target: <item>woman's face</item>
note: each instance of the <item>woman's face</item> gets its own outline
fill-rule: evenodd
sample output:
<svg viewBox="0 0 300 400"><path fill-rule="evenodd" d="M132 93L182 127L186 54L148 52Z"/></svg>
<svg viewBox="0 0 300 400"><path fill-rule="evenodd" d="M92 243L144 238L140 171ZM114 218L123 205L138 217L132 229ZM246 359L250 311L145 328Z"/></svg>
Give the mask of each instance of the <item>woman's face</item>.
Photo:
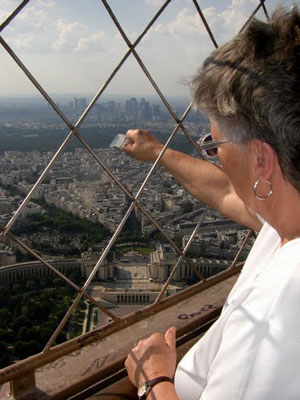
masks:
<svg viewBox="0 0 300 400"><path fill-rule="evenodd" d="M250 146L247 144L237 144L229 141L218 148L218 155L222 168L228 177L236 193L244 202L246 204L250 206L253 198L252 186L255 179L253 178L250 160L251 160L251 155ZM225 135L220 131L216 125L212 122L211 125L211 133L214 140L225 138Z"/></svg>

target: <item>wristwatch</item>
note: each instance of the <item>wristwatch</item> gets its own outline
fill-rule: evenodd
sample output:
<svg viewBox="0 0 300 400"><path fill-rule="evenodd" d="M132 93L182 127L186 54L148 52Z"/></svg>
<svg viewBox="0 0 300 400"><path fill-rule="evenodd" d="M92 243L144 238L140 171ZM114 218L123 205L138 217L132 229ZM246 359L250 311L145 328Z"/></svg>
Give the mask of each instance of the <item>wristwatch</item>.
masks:
<svg viewBox="0 0 300 400"><path fill-rule="evenodd" d="M161 376L148 381L147 381L142 385L139 387L137 392L139 400L146 400L147 397L153 387L157 384L161 382L166 381L173 382L173 379L169 377L165 376Z"/></svg>

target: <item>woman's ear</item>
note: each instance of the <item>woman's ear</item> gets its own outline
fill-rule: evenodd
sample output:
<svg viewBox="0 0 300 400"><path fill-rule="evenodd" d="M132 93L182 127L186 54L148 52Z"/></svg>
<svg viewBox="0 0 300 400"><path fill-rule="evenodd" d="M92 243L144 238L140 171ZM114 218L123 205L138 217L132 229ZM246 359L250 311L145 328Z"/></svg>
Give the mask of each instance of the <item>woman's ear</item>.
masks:
<svg viewBox="0 0 300 400"><path fill-rule="evenodd" d="M259 177L264 180L268 179L272 176L277 158L276 153L272 146L267 143L263 142L259 140L252 140L250 144L253 156L253 159L252 159L255 176Z"/></svg>

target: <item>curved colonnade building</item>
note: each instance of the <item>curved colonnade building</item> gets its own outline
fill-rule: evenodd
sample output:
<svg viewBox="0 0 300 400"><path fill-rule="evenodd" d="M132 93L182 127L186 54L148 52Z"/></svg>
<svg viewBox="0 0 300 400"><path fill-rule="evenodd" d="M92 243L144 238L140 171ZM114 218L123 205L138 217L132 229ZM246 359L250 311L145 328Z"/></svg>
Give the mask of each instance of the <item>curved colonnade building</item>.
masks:
<svg viewBox="0 0 300 400"><path fill-rule="evenodd" d="M150 259L150 263L145 263L129 265L120 263L106 262L99 268L93 280L99 286L104 288L99 293L101 299L110 303L127 305L138 304L148 304L154 301L163 284L167 279L174 266L175 255L168 245L160 245L157 250L152 253ZM4 286L8 287L18 281L21 281L35 277L42 279L47 278L55 279L58 275L43 263L39 261L32 261L30 262L18 263L0 267L0 286ZM187 286L187 282L194 274L193 270L197 271L206 278L226 269L231 262L224 260L216 260L200 257L196 259L193 259L191 264L182 263L174 275L174 280L180 285L175 285L175 292ZM56 270L67 276L72 272L79 270L82 278L87 279L95 265L95 260L79 259L69 259L47 260ZM125 280L119 275L122 268L128 269L133 268L142 268L146 271L143 279L136 280L133 273Z"/></svg>
<svg viewBox="0 0 300 400"><path fill-rule="evenodd" d="M23 280L34 276L40 278L59 277L53 271L40 261L27 262L14 264L0 267L0 285L4 286L8 286L14 283L19 279ZM57 260L47 260L52 266L60 272L67 275L74 269L80 269L81 277L84 278L88 277L94 266L93 262L84 261L81 259L61 259ZM101 280L112 279L114 275L114 268L113 264L107 264L101 266L97 272L94 280Z"/></svg>

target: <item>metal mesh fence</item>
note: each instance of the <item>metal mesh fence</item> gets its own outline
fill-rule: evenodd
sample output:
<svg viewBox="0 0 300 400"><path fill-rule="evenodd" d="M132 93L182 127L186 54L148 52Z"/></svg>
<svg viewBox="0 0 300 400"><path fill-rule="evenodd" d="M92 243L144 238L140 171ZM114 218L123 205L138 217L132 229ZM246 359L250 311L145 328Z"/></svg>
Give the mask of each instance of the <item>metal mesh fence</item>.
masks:
<svg viewBox="0 0 300 400"><path fill-rule="evenodd" d="M103 265L128 219L134 210L138 210L141 214L143 219L150 222L161 235L166 242L173 248L178 257L171 270L168 278L154 302L159 302L165 294L176 271L183 264L194 269L193 261L186 255L190 245L205 219L207 210L203 212L190 237L182 250L142 202L141 198L150 179L157 170L160 159L165 151L179 131L183 132L187 139L196 151L200 154L197 144L184 122L192 109L190 104L182 115L178 115L172 107L150 73L138 52L137 47L172 2L172 0L166 0L133 43L129 39L109 4L106 0L101 1L128 48L93 98L74 124L69 119L62 109L42 86L1 35L0 42L2 46L44 98L55 112L61 121L69 131L50 161L6 225L1 227L1 239L8 237L22 249L39 261L47 268L51 269L57 276L61 278L76 291L76 296L67 312L44 348L44 352L49 350L83 297L113 320L118 320L117 316L104 306L88 292L91 283L97 272ZM94 266L84 284L80 287L61 272L49 261L41 257L39 253L31 248L24 242L11 233L11 230L32 198L34 197L59 158L70 142L75 139L78 141L107 175L128 199L128 208ZM82 125L96 103L106 91L119 70L125 65L129 57L133 57L173 119L174 127L157 160L154 162L136 193L129 189L117 176L87 141L81 133ZM11 22L18 18L31 1L24 0L0 26L0 32L4 32ZM200 20L207 30L208 37L212 42L214 47L218 46L216 41L197 0L191 0L198 14ZM251 19L261 8L268 19L264 0L260 0L250 17ZM243 246L250 235L250 231L245 238ZM233 261L231 267L236 263L238 256ZM206 279L200 275L198 279ZM249 20L245 22L244 28Z"/></svg>

